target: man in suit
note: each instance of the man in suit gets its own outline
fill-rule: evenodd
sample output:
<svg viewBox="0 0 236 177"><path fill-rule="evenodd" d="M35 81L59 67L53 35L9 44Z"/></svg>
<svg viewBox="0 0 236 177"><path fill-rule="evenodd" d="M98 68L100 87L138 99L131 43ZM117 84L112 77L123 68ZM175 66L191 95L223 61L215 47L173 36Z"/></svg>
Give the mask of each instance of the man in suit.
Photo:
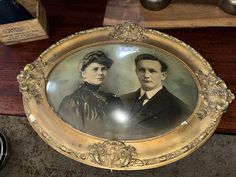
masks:
<svg viewBox="0 0 236 177"><path fill-rule="evenodd" d="M166 79L168 66L166 64L153 55L147 54L141 54L136 57L135 61L136 69L136 73L141 86L137 91L121 96L125 109L129 115L130 119L130 125L129 129L135 137L147 137L157 135L165 132L174 128L179 125L186 120L187 116L189 116L190 112L187 105L171 93L163 86L162 82Z"/></svg>

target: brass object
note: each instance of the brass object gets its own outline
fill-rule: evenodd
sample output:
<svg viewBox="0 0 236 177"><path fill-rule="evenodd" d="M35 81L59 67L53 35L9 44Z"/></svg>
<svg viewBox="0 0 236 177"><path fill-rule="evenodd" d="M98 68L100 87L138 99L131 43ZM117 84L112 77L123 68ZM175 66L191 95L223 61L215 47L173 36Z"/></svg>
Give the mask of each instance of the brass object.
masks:
<svg viewBox="0 0 236 177"><path fill-rule="evenodd" d="M141 3L143 7L149 10L156 11L162 10L163 9L167 7L171 2L171 0L140 0Z"/></svg>
<svg viewBox="0 0 236 177"><path fill-rule="evenodd" d="M225 11L226 12L233 15L236 15L236 1L234 0L220 0L219 5L219 7Z"/></svg>
<svg viewBox="0 0 236 177"><path fill-rule="evenodd" d="M137 170L154 168L166 165L182 158L190 154L201 146L209 139L216 129L222 115L235 97L227 87L224 81L219 78L206 60L196 51L188 45L177 39L161 32L143 28L131 22L126 22L115 26L102 27L76 33L68 37L57 42L40 55L37 60L32 63L27 65L17 78L19 83L20 90L23 96L24 109L30 123L39 136L54 149L68 157L75 160L95 167L108 169L121 170ZM162 132L156 130L155 135L144 134L140 137L128 131L124 133L123 128L127 124L122 124L124 120L124 115L119 114L118 118L121 122L121 126L111 126L109 131L105 131L107 124L101 130L102 135L79 129L75 128L74 125L62 120L58 113L58 108L62 98L74 92L70 88L74 86L72 80L76 80L79 75L78 68L78 61L82 59L85 54L97 50L102 51L114 60L114 67L109 71L108 80L105 85L108 90L110 89L119 96L125 93L131 92L139 84L136 77L134 67L134 59L137 54L143 53L147 53L158 56L169 65L169 70L166 75L169 82L165 82L166 88L179 88L172 85L177 81L182 90L186 90L183 95L178 96L186 99L191 108L191 114L180 124ZM188 93L188 89L181 85L182 81L189 86L195 92ZM112 134L113 129L117 129L120 134ZM136 121L131 121L131 125Z"/></svg>

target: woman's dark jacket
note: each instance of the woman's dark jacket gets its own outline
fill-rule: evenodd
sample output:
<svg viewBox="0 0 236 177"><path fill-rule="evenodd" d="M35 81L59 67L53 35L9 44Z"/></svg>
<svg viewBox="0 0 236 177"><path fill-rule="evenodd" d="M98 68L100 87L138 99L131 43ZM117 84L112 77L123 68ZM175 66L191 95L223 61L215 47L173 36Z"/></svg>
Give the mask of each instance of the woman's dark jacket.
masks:
<svg viewBox="0 0 236 177"><path fill-rule="evenodd" d="M108 123L112 116L113 110L121 109L122 105L121 99L116 95L111 93L107 93L99 90L99 87L87 83L83 83L74 93L65 97L64 98L59 106L58 113L62 120L68 123L73 127L82 131L86 133L98 136L100 135L104 138L106 132L105 127L109 127Z"/></svg>

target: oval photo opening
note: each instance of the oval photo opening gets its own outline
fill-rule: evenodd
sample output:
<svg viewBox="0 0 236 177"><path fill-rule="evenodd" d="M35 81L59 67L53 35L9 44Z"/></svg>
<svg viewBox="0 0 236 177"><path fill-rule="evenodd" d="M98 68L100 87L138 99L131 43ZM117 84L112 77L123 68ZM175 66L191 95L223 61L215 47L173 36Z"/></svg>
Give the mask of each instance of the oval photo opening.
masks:
<svg viewBox="0 0 236 177"><path fill-rule="evenodd" d="M101 138L129 140L144 139L162 135L174 129L184 123L190 116L193 112L197 104L198 98L198 92L196 84L190 70L184 63L171 54L163 50L156 48L149 48L145 46L125 44L104 44L77 51L63 59L52 71L49 76L46 88L47 96L49 103L59 117L66 123L76 129L87 134Z"/></svg>

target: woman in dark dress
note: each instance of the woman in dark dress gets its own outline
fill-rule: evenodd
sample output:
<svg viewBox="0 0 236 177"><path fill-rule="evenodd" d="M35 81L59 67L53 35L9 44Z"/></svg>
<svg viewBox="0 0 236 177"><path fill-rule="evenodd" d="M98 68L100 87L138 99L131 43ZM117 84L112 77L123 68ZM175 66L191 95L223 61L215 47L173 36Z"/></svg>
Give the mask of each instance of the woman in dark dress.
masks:
<svg viewBox="0 0 236 177"><path fill-rule="evenodd" d="M100 90L99 89L101 85L107 76L108 70L112 66L113 61L109 58L101 51L89 52L82 60L81 63L81 75L83 83L79 87L74 93L65 97L59 106L58 113L61 118L72 126L86 133L98 136L104 137L106 133L107 127L110 127L109 123L112 117L114 110L121 109L122 105L121 99L113 93L107 93Z"/></svg>

